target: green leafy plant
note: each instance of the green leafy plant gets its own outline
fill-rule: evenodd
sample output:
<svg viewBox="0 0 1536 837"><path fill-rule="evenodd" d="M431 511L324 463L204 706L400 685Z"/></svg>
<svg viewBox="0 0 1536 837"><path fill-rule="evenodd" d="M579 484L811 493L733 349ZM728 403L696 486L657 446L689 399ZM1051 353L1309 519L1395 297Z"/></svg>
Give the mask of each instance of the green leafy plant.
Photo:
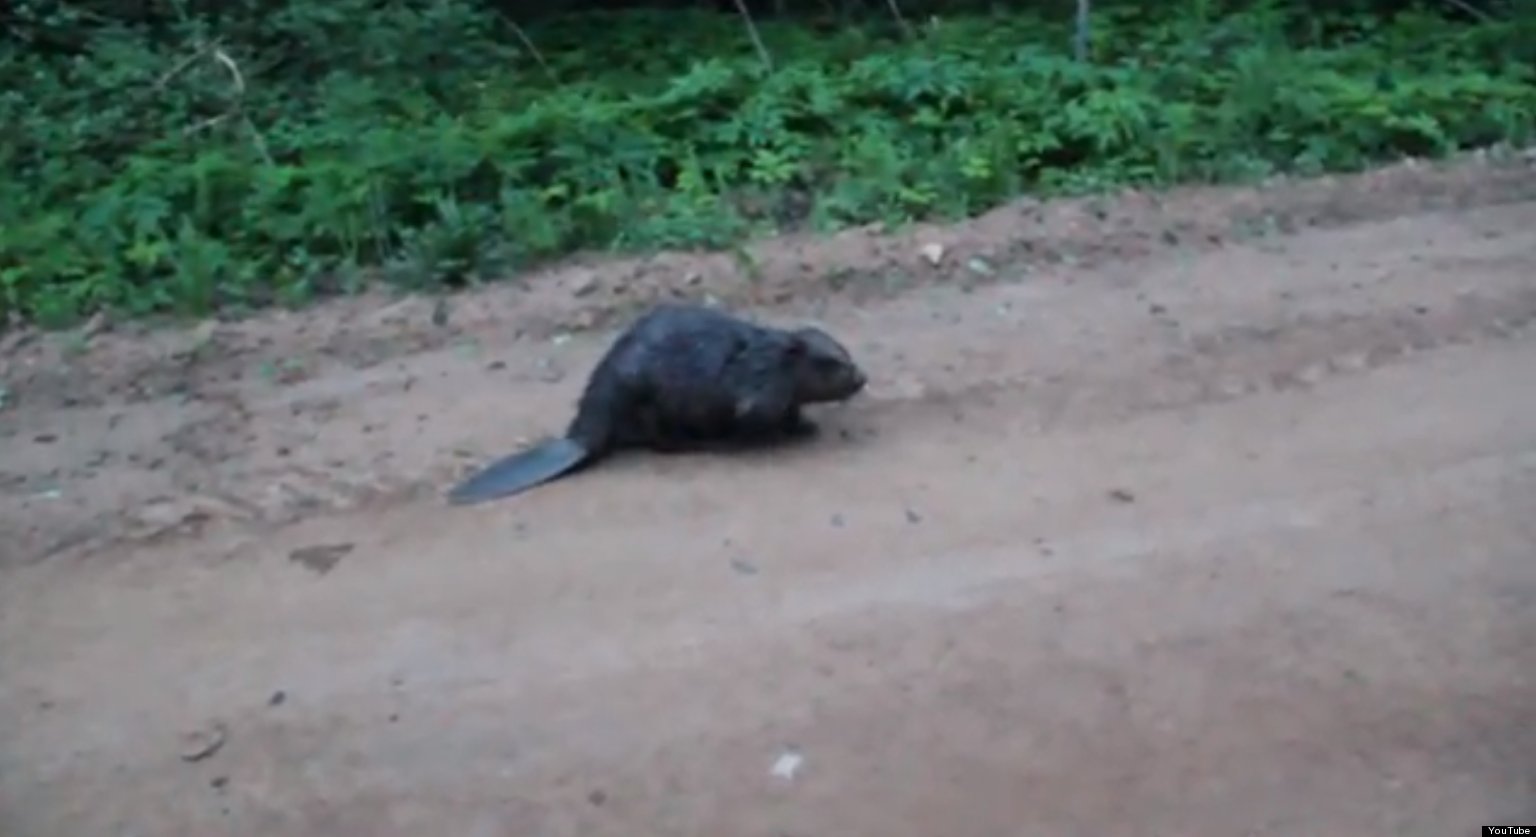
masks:
<svg viewBox="0 0 1536 837"><path fill-rule="evenodd" d="M467 0L404 4L361 0L172 4L157 12L86 13L54 2L14 3L14 36L0 50L0 163L11 176L0 181L0 313L61 326L104 307L135 315L292 305L362 287L370 274L420 289L488 281L580 249L720 248L770 230L969 216L1020 194L1082 193L1115 187L1353 169L1402 154L1437 155L1494 142L1527 142L1536 116L1529 14L1502 21L1448 21L1442 5L1392 14L1276 3L1095 4L1094 63L1073 61L1068 19L1032 13L956 12L905 31L886 22L822 27L802 16L758 23L775 66L768 70L731 15L681 11L567 14L515 31L489 4Z"/></svg>

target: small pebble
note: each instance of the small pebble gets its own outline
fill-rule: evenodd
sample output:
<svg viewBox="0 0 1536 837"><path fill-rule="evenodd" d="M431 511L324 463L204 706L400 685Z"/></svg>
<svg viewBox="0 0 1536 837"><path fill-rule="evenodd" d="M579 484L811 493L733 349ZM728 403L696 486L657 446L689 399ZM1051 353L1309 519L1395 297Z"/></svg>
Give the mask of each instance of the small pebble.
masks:
<svg viewBox="0 0 1536 837"><path fill-rule="evenodd" d="M289 560L302 566L319 575L327 574L348 554L355 548L352 543L339 543L308 546L293 550L289 555Z"/></svg>
<svg viewBox="0 0 1536 837"><path fill-rule="evenodd" d="M916 512L910 508L906 510L905 515L908 522L914 524L920 523L923 518Z"/></svg>
<svg viewBox="0 0 1536 837"><path fill-rule="evenodd" d="M227 738L227 730L221 722L214 722L205 728L186 732L182 737L182 749L181 756L183 760L191 762L199 761L212 755L222 748Z"/></svg>
<svg viewBox="0 0 1536 837"><path fill-rule="evenodd" d="M1122 488L1118 488L1109 491L1109 497L1114 500L1121 503L1131 503L1135 501L1136 497L1132 492Z"/></svg>
<svg viewBox="0 0 1536 837"><path fill-rule="evenodd" d="M273 693L269 699L268 705L274 707L282 705L286 700L286 693L282 690L278 690Z"/></svg>

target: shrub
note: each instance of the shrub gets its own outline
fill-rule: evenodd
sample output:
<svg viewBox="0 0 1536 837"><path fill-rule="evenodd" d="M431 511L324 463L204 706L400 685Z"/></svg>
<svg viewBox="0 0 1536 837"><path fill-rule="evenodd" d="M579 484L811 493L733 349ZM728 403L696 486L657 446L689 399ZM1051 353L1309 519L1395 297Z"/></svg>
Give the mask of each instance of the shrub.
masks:
<svg viewBox="0 0 1536 837"><path fill-rule="evenodd" d="M55 325L96 310L197 313L287 303L357 287L373 273L419 287L481 282L581 248L717 247L768 230L968 216L1020 194L1350 169L1401 154L1430 155L1531 136L1536 93L1520 23L1453 24L1423 10L1387 18L1267 6L1217 14L1206 3L1097 9L1094 61L1072 61L1068 22L1026 13L974 14L915 24L915 38L874 24L823 33L801 22L759 24L776 66L766 69L732 16L681 12L568 16L527 30L535 55L503 19L471 0L445 0L416 9L366 0L308 1L269 16L197 16L119 24L42 14L38 1L17 6L30 35L0 51L0 164L14 174L0 185L0 310Z"/></svg>

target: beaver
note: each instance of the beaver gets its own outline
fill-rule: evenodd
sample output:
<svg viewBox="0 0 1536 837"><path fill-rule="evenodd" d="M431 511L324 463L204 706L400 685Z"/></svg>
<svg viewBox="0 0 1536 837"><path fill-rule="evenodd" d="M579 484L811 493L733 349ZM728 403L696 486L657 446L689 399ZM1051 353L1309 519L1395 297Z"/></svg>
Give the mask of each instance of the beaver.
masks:
<svg viewBox="0 0 1536 837"><path fill-rule="evenodd" d="M668 453L757 445L814 435L817 426L802 414L803 405L848 400L863 389L867 379L846 348L824 330L812 326L784 329L760 325L719 310L694 304L664 303L650 308L615 340L590 375L565 434L495 461L454 487L447 496L451 504L471 504L510 496L576 471L620 449L645 449Z"/></svg>

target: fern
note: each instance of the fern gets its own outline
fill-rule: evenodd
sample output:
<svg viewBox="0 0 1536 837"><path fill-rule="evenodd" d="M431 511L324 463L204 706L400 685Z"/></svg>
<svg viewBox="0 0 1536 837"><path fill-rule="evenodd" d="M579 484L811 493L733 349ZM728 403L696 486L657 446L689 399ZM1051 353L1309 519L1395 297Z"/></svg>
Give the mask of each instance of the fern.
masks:
<svg viewBox="0 0 1536 837"><path fill-rule="evenodd" d="M1278 3L1095 4L1096 65L1073 61L1066 17L1018 12L947 12L940 20L913 19L916 39L885 23L817 27L790 17L761 24L776 69L767 73L733 16L686 10L566 14L526 30L537 56L478 0L444 0L423 6L359 0L296 0L265 16L232 6L217 14L139 19L108 25L42 0L20 0L15 24L78 43L75 52L0 47L0 163L11 176L0 182L0 311L55 325L106 307L141 313L299 304L317 294L353 289L371 267L414 287L488 281L582 248L724 247L766 230L966 216L1018 195L1353 168L1404 153L1431 155L1532 136L1536 107L1529 22L1449 23L1442 4L1386 18ZM223 58L194 46L217 33ZM235 88L225 60L241 68L244 88Z"/></svg>

